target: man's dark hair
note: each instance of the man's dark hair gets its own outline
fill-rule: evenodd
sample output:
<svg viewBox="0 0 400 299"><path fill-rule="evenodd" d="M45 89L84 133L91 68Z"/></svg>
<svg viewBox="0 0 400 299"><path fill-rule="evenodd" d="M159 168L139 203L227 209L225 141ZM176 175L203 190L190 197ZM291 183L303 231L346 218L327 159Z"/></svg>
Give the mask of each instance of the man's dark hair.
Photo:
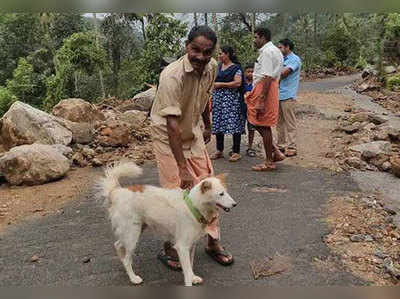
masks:
<svg viewBox="0 0 400 299"><path fill-rule="evenodd" d="M199 25L201 26L197 26L193 27L189 33L187 41L187 43L190 43L195 39L200 36L202 36L213 42L213 46L215 47L217 43L217 37L215 32L209 27L204 25Z"/></svg>
<svg viewBox="0 0 400 299"><path fill-rule="evenodd" d="M254 69L254 63L249 63L245 66L245 70L250 69Z"/></svg>
<svg viewBox="0 0 400 299"><path fill-rule="evenodd" d="M294 49L294 43L289 39L282 39L284 40L280 40L279 43L280 44L286 47L290 47L289 48L292 52Z"/></svg>
<svg viewBox="0 0 400 299"><path fill-rule="evenodd" d="M264 37L267 41L271 41L271 31L267 28L263 27L259 27L255 29L254 33L258 34L260 37Z"/></svg>

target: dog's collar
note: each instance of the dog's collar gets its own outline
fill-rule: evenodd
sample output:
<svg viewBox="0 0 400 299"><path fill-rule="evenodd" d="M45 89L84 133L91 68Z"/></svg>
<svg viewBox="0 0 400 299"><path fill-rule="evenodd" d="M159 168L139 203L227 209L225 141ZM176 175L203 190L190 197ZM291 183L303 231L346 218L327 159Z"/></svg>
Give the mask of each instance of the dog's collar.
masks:
<svg viewBox="0 0 400 299"><path fill-rule="evenodd" d="M202 224L208 224L208 222L205 218L200 212L193 204L191 199L189 196L189 191L187 190L185 190L183 196L183 198L187 206L197 221Z"/></svg>

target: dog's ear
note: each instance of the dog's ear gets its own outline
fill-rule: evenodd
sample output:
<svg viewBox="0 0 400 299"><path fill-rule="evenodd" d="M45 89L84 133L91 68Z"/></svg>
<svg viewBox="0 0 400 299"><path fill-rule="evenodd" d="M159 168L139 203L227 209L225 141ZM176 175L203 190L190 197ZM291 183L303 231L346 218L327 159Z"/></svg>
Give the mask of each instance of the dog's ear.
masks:
<svg viewBox="0 0 400 299"><path fill-rule="evenodd" d="M200 188L202 193L203 194L212 189L212 185L210 181L203 181L201 184Z"/></svg>
<svg viewBox="0 0 400 299"><path fill-rule="evenodd" d="M226 176L228 176L224 173L220 174L215 177L220 180L221 184L226 188Z"/></svg>

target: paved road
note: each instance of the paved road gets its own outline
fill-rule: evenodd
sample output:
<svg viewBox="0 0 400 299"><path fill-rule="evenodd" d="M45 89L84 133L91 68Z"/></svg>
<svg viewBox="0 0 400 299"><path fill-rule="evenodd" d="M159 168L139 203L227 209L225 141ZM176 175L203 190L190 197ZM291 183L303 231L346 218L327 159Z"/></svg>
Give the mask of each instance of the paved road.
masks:
<svg viewBox="0 0 400 299"><path fill-rule="evenodd" d="M203 244L199 244L195 261L195 272L204 277L207 286L263 285L268 286L325 286L338 285L343 286L368 284L340 268L339 261L334 269L320 269L313 264L315 258L324 260L332 254L321 240L328 232L328 228L324 221L326 204L330 196L358 190L357 184L350 177L343 175L333 175L324 171L307 169L284 165L275 173L262 174L251 172L248 167L257 161L248 157L237 163L230 163L225 160L220 160L215 163L216 171L229 173L229 192L240 204L231 213L222 215L222 236L224 245L231 250L237 261L232 267L222 267L211 260L203 251ZM113 237L104 209L89 188L87 195L74 201L64 208L62 213L12 227L0 238L0 286L76 285L83 286L129 285L127 276L113 249ZM146 285L180 285L184 282L181 274L169 271L154 258L163 242L155 236L146 232L139 245L135 259L137 272L144 278ZM291 261L291 270L281 275L254 281L248 262L276 254L287 256ZM157 184L157 172L154 164L146 164L145 175L135 183ZM40 256L40 263L33 263L29 260L36 254ZM269 188L273 188L271 192L259 192ZM100 174L96 171L94 177Z"/></svg>

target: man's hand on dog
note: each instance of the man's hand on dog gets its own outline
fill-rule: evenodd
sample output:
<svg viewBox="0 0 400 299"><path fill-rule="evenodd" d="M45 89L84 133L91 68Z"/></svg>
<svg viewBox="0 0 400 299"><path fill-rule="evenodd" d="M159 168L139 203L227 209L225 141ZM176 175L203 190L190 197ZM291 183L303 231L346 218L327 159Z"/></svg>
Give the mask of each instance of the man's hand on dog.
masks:
<svg viewBox="0 0 400 299"><path fill-rule="evenodd" d="M180 187L185 190L188 189L188 190L191 189L194 185L194 179L193 177L188 170L186 166L182 167L181 166L179 170L179 174L181 181Z"/></svg>

